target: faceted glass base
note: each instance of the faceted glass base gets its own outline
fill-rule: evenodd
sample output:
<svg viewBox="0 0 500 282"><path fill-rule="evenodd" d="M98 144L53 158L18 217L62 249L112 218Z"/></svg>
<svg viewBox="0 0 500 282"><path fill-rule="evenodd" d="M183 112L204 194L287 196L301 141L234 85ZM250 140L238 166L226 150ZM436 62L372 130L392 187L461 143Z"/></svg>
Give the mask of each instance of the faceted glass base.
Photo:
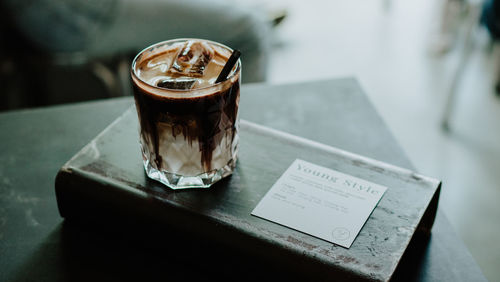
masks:
<svg viewBox="0 0 500 282"><path fill-rule="evenodd" d="M152 166L147 158L143 158L145 170L149 178L158 181L172 189L176 190L180 189L197 188L209 188L213 184L225 177L231 175L235 167L236 161L232 159L227 165L219 169L217 169L194 176L184 176L173 173L166 171L160 171Z"/></svg>

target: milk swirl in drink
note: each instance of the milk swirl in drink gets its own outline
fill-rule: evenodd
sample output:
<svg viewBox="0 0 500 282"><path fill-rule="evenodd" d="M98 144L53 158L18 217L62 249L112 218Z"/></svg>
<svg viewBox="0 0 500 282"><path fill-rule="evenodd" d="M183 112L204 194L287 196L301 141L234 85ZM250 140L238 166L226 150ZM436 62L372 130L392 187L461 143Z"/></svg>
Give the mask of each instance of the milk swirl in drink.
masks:
<svg viewBox="0 0 500 282"><path fill-rule="evenodd" d="M238 148L238 112L240 81L240 61L235 65L225 81L214 83L231 54L232 50L225 46L214 42L196 39L179 39L156 44L142 51L134 60L132 67L132 80L134 88L134 94L140 125L140 140L145 168L149 177L159 181L174 189L196 187L207 187L224 177L230 175L235 167Z"/></svg>

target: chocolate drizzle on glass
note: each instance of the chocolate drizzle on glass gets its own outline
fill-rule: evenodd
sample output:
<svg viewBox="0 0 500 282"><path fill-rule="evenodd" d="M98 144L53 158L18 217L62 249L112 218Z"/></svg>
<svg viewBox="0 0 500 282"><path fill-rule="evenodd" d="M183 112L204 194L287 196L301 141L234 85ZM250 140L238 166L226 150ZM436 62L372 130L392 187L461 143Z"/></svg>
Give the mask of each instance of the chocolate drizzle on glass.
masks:
<svg viewBox="0 0 500 282"><path fill-rule="evenodd" d="M155 161L157 169L161 170L162 160L159 151L160 141L158 129L158 124L164 122L172 125L172 135L177 138L182 137L191 144L197 139L201 153L201 161L205 170L210 171L211 169L212 153L221 140L224 134L230 134L230 140L233 140L236 130L236 124L240 92L239 83L234 83L229 88L205 96L199 97L176 98L164 97L149 93L141 88L134 86L134 93L136 104L138 110L141 129L141 133L146 140L150 139L154 149Z"/></svg>

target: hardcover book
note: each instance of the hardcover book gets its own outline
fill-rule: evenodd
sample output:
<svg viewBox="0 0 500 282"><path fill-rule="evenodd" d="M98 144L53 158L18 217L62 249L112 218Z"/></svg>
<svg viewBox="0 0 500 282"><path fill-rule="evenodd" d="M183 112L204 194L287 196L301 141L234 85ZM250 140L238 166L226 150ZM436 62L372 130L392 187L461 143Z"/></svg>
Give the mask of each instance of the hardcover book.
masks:
<svg viewBox="0 0 500 282"><path fill-rule="evenodd" d="M221 243L229 249L233 249L270 264L281 264L298 273L315 279L341 281L389 281L411 240L417 234L429 234L436 214L441 182L408 170L243 120L240 124L240 146L237 166L233 175L220 181L208 189L200 189L175 191L147 178L144 169L139 144L137 117L134 108L130 108L64 165L57 175L55 188L60 215L67 219L103 216L112 218L113 214L130 215L147 220L158 225L168 225L170 229L195 234L203 234L203 238ZM350 248L345 248L281 225L251 215L252 211L272 186L297 158L387 187L386 192L356 237Z"/></svg>

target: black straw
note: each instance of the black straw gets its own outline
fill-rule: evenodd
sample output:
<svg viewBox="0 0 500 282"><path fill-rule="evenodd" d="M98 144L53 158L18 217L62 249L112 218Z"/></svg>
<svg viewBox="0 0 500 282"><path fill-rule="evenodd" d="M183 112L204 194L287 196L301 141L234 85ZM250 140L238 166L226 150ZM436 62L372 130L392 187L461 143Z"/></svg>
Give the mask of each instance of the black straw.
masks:
<svg viewBox="0 0 500 282"><path fill-rule="evenodd" d="M227 77L240 57L241 53L239 50L234 50L233 52L224 66L216 81L214 82L217 83L221 82L227 79Z"/></svg>

